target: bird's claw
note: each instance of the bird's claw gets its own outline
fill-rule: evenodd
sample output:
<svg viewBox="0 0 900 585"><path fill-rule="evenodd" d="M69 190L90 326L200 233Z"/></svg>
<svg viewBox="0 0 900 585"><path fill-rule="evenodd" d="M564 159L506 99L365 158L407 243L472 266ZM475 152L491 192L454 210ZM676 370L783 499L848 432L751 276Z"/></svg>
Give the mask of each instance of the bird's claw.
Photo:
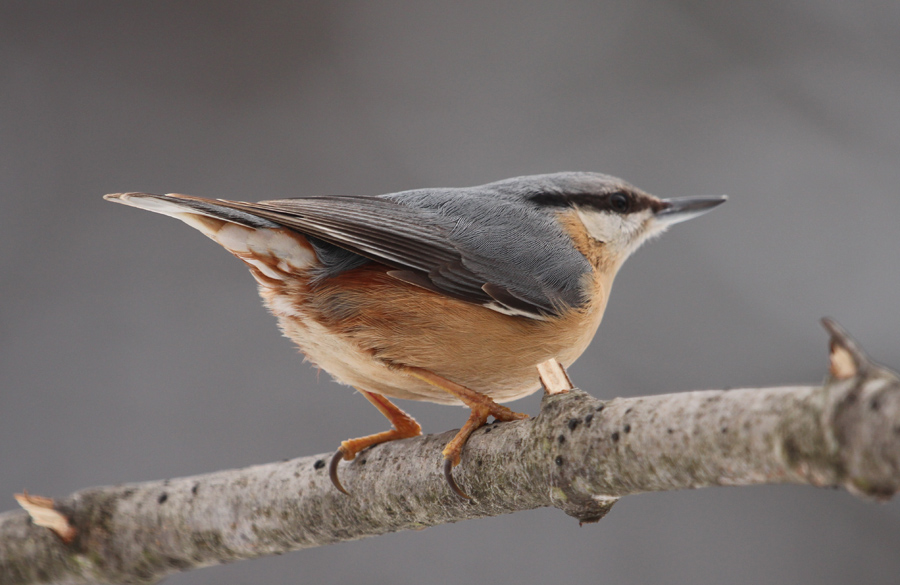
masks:
<svg viewBox="0 0 900 585"><path fill-rule="evenodd" d="M443 473L446 481L453 492L462 499L471 500L471 499L459 486L456 482L452 474L453 462L450 458L444 459L443 468Z"/></svg>
<svg viewBox="0 0 900 585"><path fill-rule="evenodd" d="M340 461L345 458L345 454L342 448L339 448L332 457L329 466L329 476L332 483L337 490L346 495L350 495L348 491L344 488L339 479L338 468ZM471 500L471 497L466 494L460 487L455 480L452 474L453 462L451 459L445 459L443 465L443 474L446 481L453 492L459 497L465 500Z"/></svg>
<svg viewBox="0 0 900 585"><path fill-rule="evenodd" d="M334 487L344 494L346 495L350 495L348 491L342 486L338 476L338 466L340 461L345 458L345 452L341 446L332 457L329 467L329 476Z"/></svg>

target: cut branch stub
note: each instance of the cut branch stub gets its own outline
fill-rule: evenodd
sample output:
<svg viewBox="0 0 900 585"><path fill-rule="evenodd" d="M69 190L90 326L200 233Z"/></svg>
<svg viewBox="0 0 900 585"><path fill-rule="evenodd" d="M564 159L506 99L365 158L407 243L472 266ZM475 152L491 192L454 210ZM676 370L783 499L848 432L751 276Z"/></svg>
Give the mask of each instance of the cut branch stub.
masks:
<svg viewBox="0 0 900 585"><path fill-rule="evenodd" d="M567 393L575 387L569 378L567 373L562 365L556 359L552 358L537 365L539 376L547 394L552 395Z"/></svg>
<svg viewBox="0 0 900 585"><path fill-rule="evenodd" d="M26 492L22 494L15 494L14 498L29 515L35 525L47 528L56 534L64 543L68 544L72 542L77 534L77 530L72 526L67 517L55 509L54 499L31 495Z"/></svg>
<svg viewBox="0 0 900 585"><path fill-rule="evenodd" d="M871 362L859 346L839 324L827 317L821 320L822 324L831 335L829 344L830 354L830 373L836 380L843 380L855 377L866 370Z"/></svg>
<svg viewBox="0 0 900 585"><path fill-rule="evenodd" d="M843 485L850 491L858 495L882 501L890 499L900 488L900 461L897 444L900 439L900 378L895 372L872 362L858 344L833 320L825 318L821 321L830 334L830 371L832 382L826 386L837 400L825 412L831 423L823 426L831 431L830 441L844 471Z"/></svg>

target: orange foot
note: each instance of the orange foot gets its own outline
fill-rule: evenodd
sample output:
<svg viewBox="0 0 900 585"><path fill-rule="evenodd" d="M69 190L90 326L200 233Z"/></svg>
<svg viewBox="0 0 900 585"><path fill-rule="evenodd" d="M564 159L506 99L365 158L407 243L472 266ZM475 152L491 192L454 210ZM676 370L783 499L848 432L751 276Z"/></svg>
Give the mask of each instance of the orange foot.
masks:
<svg viewBox="0 0 900 585"><path fill-rule="evenodd" d="M371 446L390 441L413 437L421 435L421 427L412 417L393 404L385 396L361 390L359 391L394 425L393 429L363 437L344 441L332 458L329 468L329 476L334 486L343 493L349 495L345 488L341 485L338 475L338 465L341 459L349 461L354 459L359 452Z"/></svg>
<svg viewBox="0 0 900 585"><path fill-rule="evenodd" d="M446 446L442 452L444 457L443 472L446 480L453 491L461 498L470 499L468 495L458 486L452 475L452 468L459 464L461 452L464 446L473 432L485 425L489 416L493 416L495 420L504 422L529 418L526 414L517 413L506 407L498 404L489 397L466 387L455 383L424 369L411 367L404 367L407 373L449 393L461 400L465 405L471 408L471 413L467 421L457 434Z"/></svg>

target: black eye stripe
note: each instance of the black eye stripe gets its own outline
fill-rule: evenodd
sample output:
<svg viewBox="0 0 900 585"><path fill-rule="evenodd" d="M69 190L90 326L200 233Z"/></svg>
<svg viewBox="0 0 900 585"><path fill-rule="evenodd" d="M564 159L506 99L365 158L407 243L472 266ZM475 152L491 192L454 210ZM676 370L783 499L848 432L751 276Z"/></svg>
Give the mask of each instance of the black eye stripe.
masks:
<svg viewBox="0 0 900 585"><path fill-rule="evenodd" d="M654 209L658 201L651 197L638 195L625 191L617 191L609 194L563 193L541 193L530 196L530 200L539 206L554 207L564 207L575 206L600 211L604 211L623 214L639 212L648 209Z"/></svg>

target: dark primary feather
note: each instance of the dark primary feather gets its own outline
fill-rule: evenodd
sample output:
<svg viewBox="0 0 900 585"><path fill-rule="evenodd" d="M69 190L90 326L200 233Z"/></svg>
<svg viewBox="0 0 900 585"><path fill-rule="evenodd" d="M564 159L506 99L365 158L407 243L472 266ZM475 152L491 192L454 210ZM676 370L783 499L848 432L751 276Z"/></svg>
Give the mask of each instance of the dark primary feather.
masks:
<svg viewBox="0 0 900 585"><path fill-rule="evenodd" d="M394 268L392 276L456 298L479 304L497 304L534 317L557 315L566 307L579 307L585 302L581 277L592 269L586 258L572 246L571 241L547 209L531 200L536 193L551 196L575 192L593 193L608 187L615 178L587 173L566 173L512 179L477 187L448 189L424 189L370 197L350 196L313 197L245 203L221 202L229 206L313 237L312 243L330 265L329 275L358 265L363 261L327 246L332 246Z"/></svg>
<svg viewBox="0 0 900 585"><path fill-rule="evenodd" d="M317 282L353 269L368 263L369 259L309 235L305 236L314 249L320 265L314 271L313 281Z"/></svg>

